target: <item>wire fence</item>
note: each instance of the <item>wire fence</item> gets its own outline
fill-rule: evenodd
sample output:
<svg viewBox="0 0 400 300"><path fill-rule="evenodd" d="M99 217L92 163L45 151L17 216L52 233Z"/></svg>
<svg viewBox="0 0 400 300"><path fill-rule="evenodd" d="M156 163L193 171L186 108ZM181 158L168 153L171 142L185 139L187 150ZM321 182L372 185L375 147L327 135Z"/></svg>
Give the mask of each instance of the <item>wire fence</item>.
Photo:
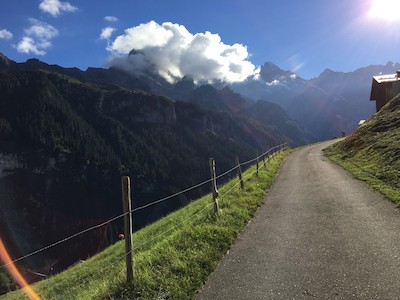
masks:
<svg viewBox="0 0 400 300"><path fill-rule="evenodd" d="M93 272L89 275L83 280L68 290L64 291L63 293L59 293L58 296L62 299L67 295L83 286L89 283L92 279L97 278L106 272L110 272L114 268L124 259L131 253L137 251L142 248L146 245L158 240L163 236L173 231L177 228L184 225L190 220L202 213L212 206L212 203L209 203L201 209L170 228L158 234L157 235L129 251L118 257L110 263L105 266L100 267L96 272Z"/></svg>
<svg viewBox="0 0 400 300"><path fill-rule="evenodd" d="M93 279L110 270L115 267L125 258L129 255L132 251L135 252L142 248L146 245L156 241L167 234L188 223L192 219L199 216L202 213L208 211L213 205L212 201L188 217L184 219L178 223L156 235L151 238L138 246L136 246L130 251L123 255L118 257L112 262L108 264L104 267L99 268L96 272L91 273L87 278L76 285L71 289L59 295L60 296L64 296L81 287L89 283ZM241 184L239 180L229 188L223 195L219 196L219 199L222 200L232 192L236 188ZM270 148L270 150L260 155L258 159L270 153L273 155L268 156L268 160L272 158L277 152L272 152L274 150ZM246 174L242 179L247 179L253 176L259 171L256 169L250 173ZM235 167L219 176L219 178L224 177L222 175L226 175L233 171L235 171L238 167ZM257 160L257 158L239 165L243 166ZM212 180L207 180L206 183L208 183Z"/></svg>
<svg viewBox="0 0 400 300"><path fill-rule="evenodd" d="M33 256L61 244L78 237L93 230L103 227L132 213L152 206L171 199L207 184L209 184L214 179L209 179L202 182L182 190L166 197L159 199L147 204L140 206L129 211L113 217L99 224L92 226L48 245L17 258L5 264L0 265L0 269ZM287 143L283 143L270 149L253 159L241 163L217 176L215 179L221 179L232 172L237 170L239 166L241 167L253 163L261 158L264 159L268 156L268 160L275 154L283 150L287 147ZM135 251L158 239L162 236L170 232L186 223L191 219L203 212L214 204L210 203L198 211L167 230L154 236L153 238L134 248ZM241 183L239 181L218 198L222 199ZM110 264L110 265L114 266L129 254L129 252L124 254L121 258ZM91 277L91 278L102 273L110 268L104 267L97 273ZM245 177L247 178L252 176L259 170L257 169Z"/></svg>
<svg viewBox="0 0 400 300"><path fill-rule="evenodd" d="M66 290L62 293L58 293L58 295L59 299L63 299L65 298L67 294L71 294L71 292L72 292L87 284L95 278L99 277L101 275L107 271L109 271L113 268L114 268L124 259L132 252L128 252L120 256L115 260L105 266L103 266L97 270L98 271L92 273L86 278L79 283L75 285L71 288Z"/></svg>

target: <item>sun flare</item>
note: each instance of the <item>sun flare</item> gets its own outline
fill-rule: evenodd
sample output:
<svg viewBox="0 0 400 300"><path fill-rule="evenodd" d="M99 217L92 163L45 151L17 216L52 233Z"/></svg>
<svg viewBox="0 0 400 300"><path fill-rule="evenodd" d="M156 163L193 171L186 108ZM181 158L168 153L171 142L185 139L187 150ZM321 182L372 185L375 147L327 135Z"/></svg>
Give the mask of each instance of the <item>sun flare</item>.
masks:
<svg viewBox="0 0 400 300"><path fill-rule="evenodd" d="M370 11L370 16L375 18L379 18L388 21L400 21L400 0L372 0Z"/></svg>
<svg viewBox="0 0 400 300"><path fill-rule="evenodd" d="M29 298L31 300L41 300L40 296L36 294L36 293L26 281L25 279L17 268L14 264L4 244L0 237L0 263L4 263L4 265L11 275L15 281L21 288L26 294Z"/></svg>

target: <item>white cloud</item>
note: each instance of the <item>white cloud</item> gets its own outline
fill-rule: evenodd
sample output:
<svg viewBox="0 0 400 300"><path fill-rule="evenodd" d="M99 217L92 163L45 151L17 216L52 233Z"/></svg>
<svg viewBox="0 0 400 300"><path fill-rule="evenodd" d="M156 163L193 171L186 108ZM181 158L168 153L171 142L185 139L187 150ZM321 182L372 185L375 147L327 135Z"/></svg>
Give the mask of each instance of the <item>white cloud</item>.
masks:
<svg viewBox="0 0 400 300"><path fill-rule="evenodd" d="M32 18L33 19L29 19L31 26L25 30L25 34L22 39L16 46L18 52L30 54L31 53L38 55L46 55L46 50L52 46L51 40L58 35L58 30L52 26L46 23Z"/></svg>
<svg viewBox="0 0 400 300"><path fill-rule="evenodd" d="M0 30L0 39L9 40L13 38L13 34L9 31L5 29L1 29L3 30Z"/></svg>
<svg viewBox="0 0 400 300"><path fill-rule="evenodd" d="M115 32L116 28L108 27L104 28L102 30L99 38L105 40L109 40L114 32Z"/></svg>
<svg viewBox="0 0 400 300"><path fill-rule="evenodd" d="M173 33L169 31L152 20L151 22L134 27L126 29L125 34L117 37L109 48L108 50L118 54L125 54L129 53L132 49L141 50L147 48L156 47L160 47L165 46L168 41L173 37Z"/></svg>
<svg viewBox="0 0 400 300"><path fill-rule="evenodd" d="M42 1L39 5L39 9L44 12L47 13L51 14L53 17L57 17L59 15L63 12L73 12L77 10L78 8L72 5L68 2L63 2L59 0L42 0Z"/></svg>
<svg viewBox="0 0 400 300"><path fill-rule="evenodd" d="M280 84L280 81L276 79L270 82L266 82L266 85L271 86L275 86Z"/></svg>
<svg viewBox="0 0 400 300"><path fill-rule="evenodd" d="M197 82L203 82L222 81L229 82L242 81L256 73L256 67L248 60L249 54L246 47L241 44L228 45L222 42L220 36L209 32L192 34L183 25L175 24L168 22L161 24L152 21L125 30L124 34L117 37L107 48L114 56L111 63L128 70L139 71L150 66L158 71L161 76L172 82L184 76L190 76ZM132 49L137 50L136 55L128 55Z"/></svg>
<svg viewBox="0 0 400 300"><path fill-rule="evenodd" d="M45 22L44 22L31 18L29 20L32 25L29 28L25 29L25 31L26 35L31 36L37 38L41 40L49 40L57 36L58 34L58 30L49 24Z"/></svg>
<svg viewBox="0 0 400 300"><path fill-rule="evenodd" d="M110 22L118 22L119 20L117 17L113 16L105 16L104 19L105 21Z"/></svg>
<svg viewBox="0 0 400 300"><path fill-rule="evenodd" d="M19 42L17 46L17 50L22 53L26 53L27 54L32 53L38 55L44 55L47 53L42 49L46 49L42 45L30 37L23 37L21 41Z"/></svg>

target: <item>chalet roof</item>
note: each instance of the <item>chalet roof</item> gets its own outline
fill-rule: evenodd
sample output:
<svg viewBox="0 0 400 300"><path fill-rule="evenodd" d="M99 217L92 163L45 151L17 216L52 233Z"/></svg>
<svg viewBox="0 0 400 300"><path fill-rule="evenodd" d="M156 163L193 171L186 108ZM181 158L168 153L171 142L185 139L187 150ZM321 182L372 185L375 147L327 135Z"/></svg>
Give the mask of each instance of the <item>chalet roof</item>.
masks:
<svg viewBox="0 0 400 300"><path fill-rule="evenodd" d="M398 72L394 74L390 74L375 76L373 76L373 78L377 83L392 82L399 81L400 79L400 71L396 71Z"/></svg>

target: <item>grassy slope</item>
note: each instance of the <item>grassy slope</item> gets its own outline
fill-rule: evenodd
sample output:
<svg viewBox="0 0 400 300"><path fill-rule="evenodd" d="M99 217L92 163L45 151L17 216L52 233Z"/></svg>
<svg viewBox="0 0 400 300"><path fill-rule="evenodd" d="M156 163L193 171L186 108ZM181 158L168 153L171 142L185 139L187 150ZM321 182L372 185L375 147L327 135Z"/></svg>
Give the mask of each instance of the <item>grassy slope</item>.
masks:
<svg viewBox="0 0 400 300"><path fill-rule="evenodd" d="M351 172L357 178L365 181L373 187L381 192L390 200L400 205L400 94L393 99L381 110L343 141L336 144L325 150L327 156Z"/></svg>
<svg viewBox="0 0 400 300"><path fill-rule="evenodd" d="M261 204L273 182L283 159L290 151L286 151L275 156L266 166L261 168L258 177L254 174L255 166L245 172L245 191L240 190L237 178L219 188L219 200L221 211L218 216L214 215L211 200L209 195L195 201L178 211L133 234L135 269L134 287L125 283L124 246L123 242L118 242L98 255L47 280L38 283L32 286L44 299L191 299L201 287L239 234L254 215ZM22 293L18 291L7 294L0 299L21 299Z"/></svg>

